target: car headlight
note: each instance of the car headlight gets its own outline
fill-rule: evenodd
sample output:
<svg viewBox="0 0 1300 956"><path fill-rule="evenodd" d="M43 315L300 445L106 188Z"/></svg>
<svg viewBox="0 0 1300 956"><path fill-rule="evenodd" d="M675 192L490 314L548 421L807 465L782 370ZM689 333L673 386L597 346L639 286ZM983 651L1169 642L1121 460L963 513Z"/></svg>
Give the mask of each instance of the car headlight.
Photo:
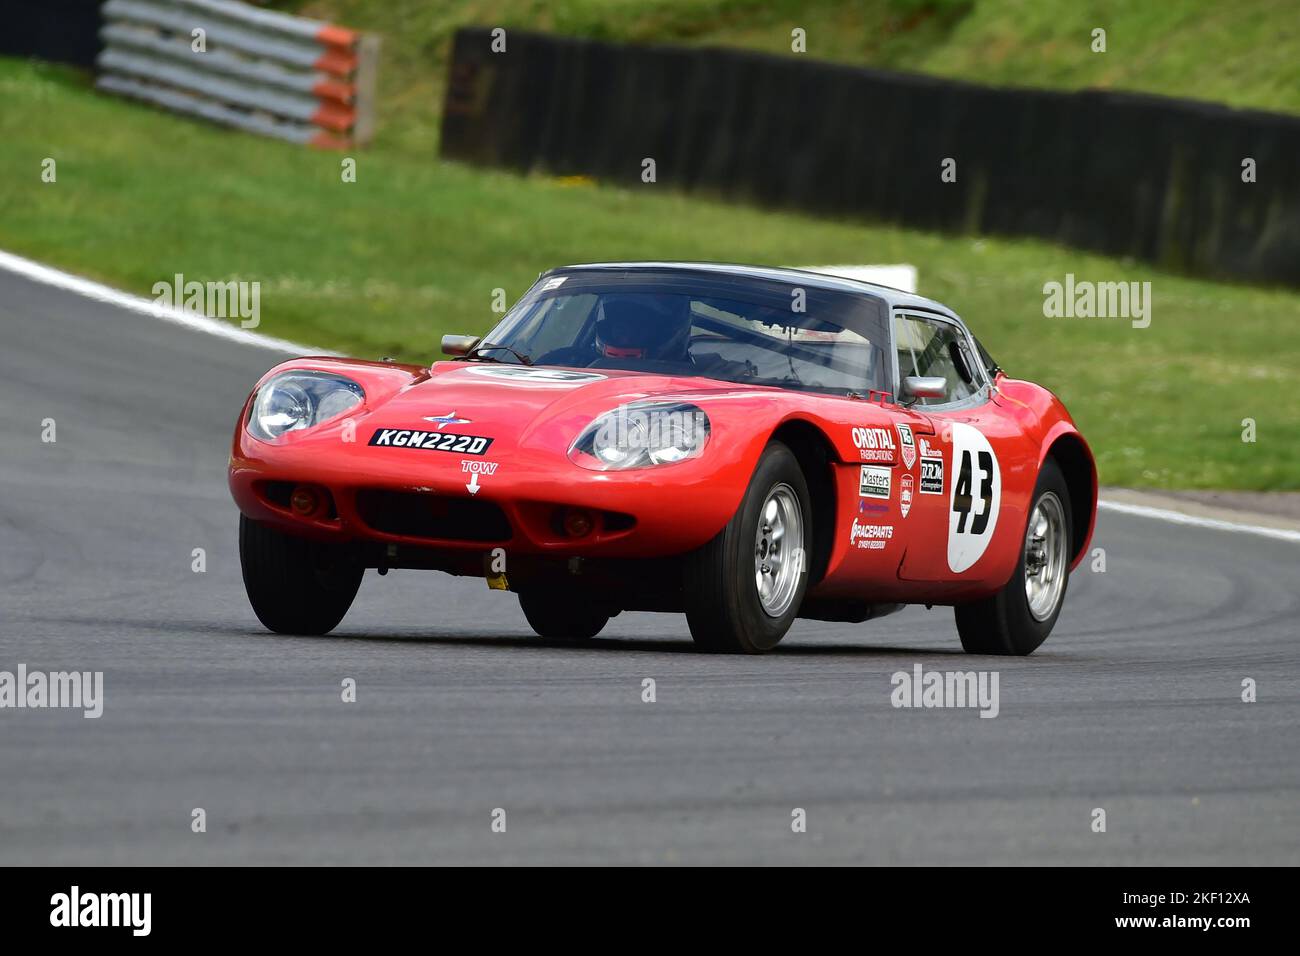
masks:
<svg viewBox="0 0 1300 956"><path fill-rule="evenodd" d="M348 411L363 402L365 392L358 383L337 374L317 371L289 371L276 376L264 383L258 391L250 411L247 427L251 434L263 440L272 440L288 432L308 428Z"/></svg>
<svg viewBox="0 0 1300 956"><path fill-rule="evenodd" d="M590 423L577 438L570 450L570 459L581 466L601 470L620 470L669 464L696 457L702 453L710 433L710 422L705 412L695 405L681 402L642 402L624 405L603 414Z"/></svg>

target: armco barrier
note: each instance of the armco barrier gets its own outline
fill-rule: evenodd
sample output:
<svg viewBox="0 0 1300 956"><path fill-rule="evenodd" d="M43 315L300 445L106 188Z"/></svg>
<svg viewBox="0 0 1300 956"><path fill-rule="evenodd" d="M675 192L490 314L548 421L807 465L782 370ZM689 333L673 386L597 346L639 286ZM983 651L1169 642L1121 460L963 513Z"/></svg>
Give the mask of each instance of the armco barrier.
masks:
<svg viewBox="0 0 1300 956"><path fill-rule="evenodd" d="M444 109L441 148L445 158L559 175L582 174L641 188L642 159L654 158L658 185L733 199L952 232L1035 236L1196 274L1300 284L1300 118L1151 96L1094 91L1072 93L991 87L736 50L631 46L509 31L505 52L494 53L489 29L469 28L456 34ZM949 156L957 161L957 182L941 182L940 163ZM1257 163L1257 182L1242 182L1242 161L1249 156Z"/></svg>
<svg viewBox="0 0 1300 956"><path fill-rule="evenodd" d="M98 88L242 129L305 144L339 148L367 142L373 133L378 39L342 27L262 9L232 0L108 0L103 7L102 51L98 57Z"/></svg>

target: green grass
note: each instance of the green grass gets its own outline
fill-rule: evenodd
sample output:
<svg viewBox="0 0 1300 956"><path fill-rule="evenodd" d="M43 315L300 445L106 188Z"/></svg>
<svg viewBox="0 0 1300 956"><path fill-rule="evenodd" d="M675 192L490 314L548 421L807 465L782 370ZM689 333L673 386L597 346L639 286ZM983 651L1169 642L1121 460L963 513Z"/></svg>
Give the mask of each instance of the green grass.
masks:
<svg viewBox="0 0 1300 956"><path fill-rule="evenodd" d="M96 94L83 76L61 69L0 59L0 246L143 294L178 271L198 280L241 278L262 282L262 332L370 357L388 355L430 361L442 332L481 332L493 323L492 294L499 286L512 302L545 268L567 262L632 258L707 259L772 264L911 262L918 266L923 291L960 311L1009 373L1043 382L1066 401L1097 453L1103 480L1114 484L1203 488L1300 488L1300 395L1290 381L1300 367L1300 296L1290 292L1201 282L1034 241L971 240L759 211L683 197L653 186L622 190L485 172L383 147L359 155L358 183L341 183L338 156L229 132ZM1069 272L1084 280L1152 280L1155 311L1150 329L1134 330L1125 320L1044 319L1042 285ZM1258 443L1242 444L1240 421L1257 419ZM40 181L43 158L57 159L57 183Z"/></svg>
<svg viewBox="0 0 1300 956"><path fill-rule="evenodd" d="M1124 89L1218 101L1234 106L1300 113L1300 20L1294 0L975 0L433 0L278 0L273 6L381 33L385 41L380 80L386 118L379 140L394 147L428 151L436 142L436 117L452 35L462 23L539 30L611 40L743 47L791 55L791 29L806 30L808 57L998 84L1074 89L1089 87ZM1107 30L1107 52L1093 53L1091 35L1095 27Z"/></svg>

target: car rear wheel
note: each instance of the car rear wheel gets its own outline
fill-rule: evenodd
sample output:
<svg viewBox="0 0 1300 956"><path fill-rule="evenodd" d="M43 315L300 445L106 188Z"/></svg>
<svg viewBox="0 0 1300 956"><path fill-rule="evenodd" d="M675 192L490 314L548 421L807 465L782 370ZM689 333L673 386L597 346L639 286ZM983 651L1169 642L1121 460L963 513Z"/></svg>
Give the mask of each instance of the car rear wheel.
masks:
<svg viewBox="0 0 1300 956"><path fill-rule="evenodd" d="M240 515L240 556L246 592L256 616L271 631L288 634L320 635L330 632L342 619L352 605L365 569L348 546L312 541L295 537Z"/></svg>
<svg viewBox="0 0 1300 956"><path fill-rule="evenodd" d="M773 648L787 632L800 609L807 584L807 554L811 546L812 517L807 485L797 459L787 446L775 441L765 449L738 510L726 527L713 540L686 558L683 581L687 619L693 639L701 649L717 652L760 653Z"/></svg>
<svg viewBox="0 0 1300 956"><path fill-rule="evenodd" d="M997 655L1026 655L1038 648L1051 632L1062 607L1068 582L1072 535L1069 492L1062 473L1053 459L1047 458L1040 472L1018 563L1012 578L1001 591L991 597L955 608L955 617L963 648L969 653Z"/></svg>
<svg viewBox="0 0 1300 956"><path fill-rule="evenodd" d="M553 640L577 641L593 639L609 621L610 615L606 610L592 604L590 596L562 588L530 588L519 593L520 606L529 624L540 637Z"/></svg>

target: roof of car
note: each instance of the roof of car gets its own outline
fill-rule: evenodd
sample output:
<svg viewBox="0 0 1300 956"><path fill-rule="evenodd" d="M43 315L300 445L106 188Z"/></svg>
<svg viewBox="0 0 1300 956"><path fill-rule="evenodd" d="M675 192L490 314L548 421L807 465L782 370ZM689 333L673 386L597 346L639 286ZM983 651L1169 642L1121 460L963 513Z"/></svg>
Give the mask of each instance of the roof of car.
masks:
<svg viewBox="0 0 1300 956"><path fill-rule="evenodd" d="M957 319L957 314L941 303L918 295L884 285L846 277L800 269L708 262L645 261L576 264L556 268L546 273L574 270L601 270L670 269L743 275L785 282L798 282L817 288L870 294L884 300L890 307L924 309Z"/></svg>

